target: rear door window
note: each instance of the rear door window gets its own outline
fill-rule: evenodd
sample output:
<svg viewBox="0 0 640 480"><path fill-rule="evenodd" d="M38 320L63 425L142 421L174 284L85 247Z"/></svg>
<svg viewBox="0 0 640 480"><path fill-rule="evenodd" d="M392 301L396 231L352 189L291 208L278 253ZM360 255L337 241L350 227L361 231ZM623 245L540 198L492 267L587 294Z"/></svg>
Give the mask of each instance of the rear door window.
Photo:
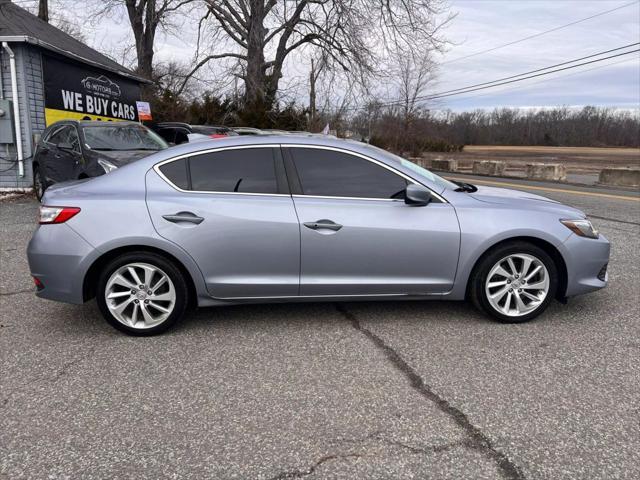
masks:
<svg viewBox="0 0 640 480"><path fill-rule="evenodd" d="M182 159L167 163L159 167L160 172L172 183L179 188L185 190L190 190L191 188L188 173L188 161L187 157Z"/></svg>
<svg viewBox="0 0 640 480"><path fill-rule="evenodd" d="M159 167L160 172L172 183L179 188L186 190L228 193L249 193L278 194L278 187L276 178L274 149L271 147L259 148L234 149L215 152L205 153L167 163Z"/></svg>

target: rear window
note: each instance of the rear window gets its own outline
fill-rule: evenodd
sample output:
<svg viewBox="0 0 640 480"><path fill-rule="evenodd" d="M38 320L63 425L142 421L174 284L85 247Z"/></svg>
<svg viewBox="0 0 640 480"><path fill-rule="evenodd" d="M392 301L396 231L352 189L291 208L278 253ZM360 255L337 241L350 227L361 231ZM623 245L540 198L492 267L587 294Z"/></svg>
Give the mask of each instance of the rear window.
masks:
<svg viewBox="0 0 640 480"><path fill-rule="evenodd" d="M185 159L178 160L162 165L159 169L163 175L179 188L185 190L191 190L188 174L188 165L186 157Z"/></svg>
<svg viewBox="0 0 640 480"><path fill-rule="evenodd" d="M278 193L278 189L275 170L275 162L273 148L265 147L227 150L202 154L164 164L159 169L168 180L179 188L186 190L233 193L253 193L274 194Z"/></svg>

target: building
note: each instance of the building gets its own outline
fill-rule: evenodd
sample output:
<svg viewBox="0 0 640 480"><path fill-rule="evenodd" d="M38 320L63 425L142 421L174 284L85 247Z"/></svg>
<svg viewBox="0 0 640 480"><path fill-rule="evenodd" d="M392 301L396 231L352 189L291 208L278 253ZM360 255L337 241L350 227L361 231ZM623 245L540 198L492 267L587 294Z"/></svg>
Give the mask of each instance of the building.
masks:
<svg viewBox="0 0 640 480"><path fill-rule="evenodd" d="M148 81L79 41L8 0L0 0L0 191L31 189L33 180L31 162L35 142L47 125L62 119L88 119L109 121L120 120L138 120L136 101L140 99L140 86Z"/></svg>

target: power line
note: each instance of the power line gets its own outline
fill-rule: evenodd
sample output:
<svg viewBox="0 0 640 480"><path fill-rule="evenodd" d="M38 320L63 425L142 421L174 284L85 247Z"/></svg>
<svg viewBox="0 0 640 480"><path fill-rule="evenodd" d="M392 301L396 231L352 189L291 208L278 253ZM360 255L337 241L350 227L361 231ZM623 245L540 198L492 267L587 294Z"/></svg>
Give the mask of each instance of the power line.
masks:
<svg viewBox="0 0 640 480"><path fill-rule="evenodd" d="M565 78L581 74L600 69L605 68L632 61L634 59L625 59L614 62L608 63L604 65L600 65L579 71L563 75L556 76L552 78L547 78L524 85L519 85L502 89L495 93L502 93L512 91L521 88L536 85L558 79ZM479 94L460 97L452 101L465 100L471 98L476 98L490 96L494 93L483 93L485 94Z"/></svg>
<svg viewBox="0 0 640 480"><path fill-rule="evenodd" d="M633 53L640 52L640 49L630 51L621 53L573 65L537 74L498 83L496 83L486 86L474 88L470 88L462 92L437 95L425 97L425 99L433 99L442 98L455 95L462 93L467 93L503 85L517 82L546 75L557 72L571 69L603 61L609 59L631 54Z"/></svg>
<svg viewBox="0 0 640 480"><path fill-rule="evenodd" d="M570 61L564 62L548 67L516 75L510 77L506 77L489 82L485 82L468 86L453 90L440 92L433 94L420 96L416 97L415 102L419 101L430 100L452 96L495 87L518 82L525 80L579 67L630 54L640 52L640 49L633 50L588 61L548 71L543 71L557 66L570 64L584 59L602 55L609 52L619 50L628 46L602 52ZM390 106L402 104L402 101L391 101L380 104L383 106ZM634 44L630 44L630 46L635 46L639 43ZM530 74L535 72L543 72L541 73Z"/></svg>
<svg viewBox="0 0 640 480"><path fill-rule="evenodd" d="M616 51L621 50L635 46L640 45L640 42L634 43L608 50L593 54L568 61L555 64L550 66L529 71L519 74L501 78L496 80L473 85L470 87L464 87L437 93L439 94L437 95L451 93L473 87L486 85L523 76L566 65L602 55Z"/></svg>
<svg viewBox="0 0 640 480"><path fill-rule="evenodd" d="M441 65L453 63L465 59L470 58L497 50L509 46L534 38L556 31L569 27L612 12L628 7L639 2L636 0L635 1L604 11L598 13L563 25L544 31L516 40L494 47L450 60L441 63Z"/></svg>

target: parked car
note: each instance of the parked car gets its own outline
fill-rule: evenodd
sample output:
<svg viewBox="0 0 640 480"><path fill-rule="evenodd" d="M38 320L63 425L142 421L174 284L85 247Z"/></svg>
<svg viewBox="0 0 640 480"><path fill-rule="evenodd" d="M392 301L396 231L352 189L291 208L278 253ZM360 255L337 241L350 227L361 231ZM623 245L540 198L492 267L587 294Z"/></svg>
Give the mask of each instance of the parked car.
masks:
<svg viewBox="0 0 640 480"><path fill-rule="evenodd" d="M174 122L161 122L163 123L150 124L149 127L161 136L165 141L171 145L177 145L189 142L189 134L199 134L208 136L212 138L224 138L228 136L236 136L238 134L228 127L203 125L190 125L186 123Z"/></svg>
<svg viewBox="0 0 640 480"><path fill-rule="evenodd" d="M98 176L111 172L121 166L168 147L163 140L147 128L137 123L129 122L113 122L65 120L53 124L46 129L36 147L33 164L34 189L39 200L50 185L60 182Z"/></svg>
<svg viewBox="0 0 640 480"><path fill-rule="evenodd" d="M415 164L373 146L339 139L288 135L239 137L188 144L164 150L90 182L53 186L45 194L38 227L28 245L28 259L39 297L80 304L95 297L101 312L111 325L132 335L160 333L182 318L189 304L204 306L270 302L414 299L469 300L499 322L525 322L542 313L553 299L563 299L602 288L606 286L610 244L579 210L531 193L453 183Z"/></svg>

